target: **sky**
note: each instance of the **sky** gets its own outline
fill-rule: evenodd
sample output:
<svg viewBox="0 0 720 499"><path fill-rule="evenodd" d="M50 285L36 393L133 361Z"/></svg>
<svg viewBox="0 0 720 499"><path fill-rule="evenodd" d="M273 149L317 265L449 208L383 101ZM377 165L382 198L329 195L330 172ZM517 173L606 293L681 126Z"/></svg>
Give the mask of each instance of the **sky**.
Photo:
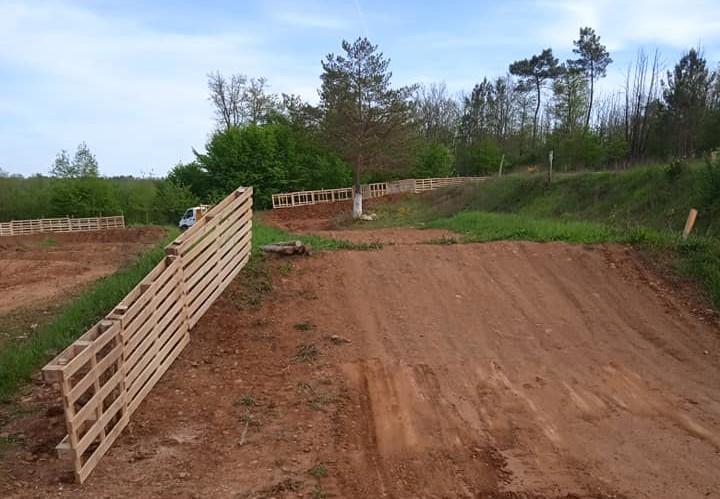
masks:
<svg viewBox="0 0 720 499"><path fill-rule="evenodd" d="M272 92L294 93L316 103L323 56L340 50L341 40L367 36L390 60L394 84L445 82L451 92L470 92L476 81L505 74L510 63L550 47L561 60L572 57L572 44L581 26L594 26L614 59L600 88L607 93L619 89L626 70L638 50L659 51L668 70L688 48L701 46L712 68L720 61L720 0L456 0L435 1L377 0L263 0L150 1L134 0L0 0L0 169L15 174L47 173L58 151L66 148L71 154L83 140L96 155L103 175L162 176L177 163L194 159L193 149L202 151L214 125L213 111L207 97L207 73L215 71L267 77Z"/></svg>

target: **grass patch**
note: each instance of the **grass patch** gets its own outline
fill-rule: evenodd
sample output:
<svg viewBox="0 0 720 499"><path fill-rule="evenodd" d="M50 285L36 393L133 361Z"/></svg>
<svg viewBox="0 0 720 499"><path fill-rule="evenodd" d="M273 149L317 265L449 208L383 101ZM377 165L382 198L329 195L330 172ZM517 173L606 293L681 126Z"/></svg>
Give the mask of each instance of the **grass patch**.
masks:
<svg viewBox="0 0 720 499"><path fill-rule="evenodd" d="M302 331L309 331L315 328L315 326L312 322L308 321L305 321L298 323L293 326L295 330Z"/></svg>
<svg viewBox="0 0 720 499"><path fill-rule="evenodd" d="M354 243L345 240L335 239L312 235L298 235L290 233L281 229L263 224L260 219L253 222L253 241L252 243L254 255L262 255L261 247L268 244L276 243L282 241L299 240L310 247L315 250L336 250L341 249L364 250L370 250L379 249L384 246L379 242L371 243Z"/></svg>
<svg viewBox="0 0 720 499"><path fill-rule="evenodd" d="M50 248L56 246L57 246L57 242L55 239L49 238L45 238L40 242L39 246L42 248Z"/></svg>
<svg viewBox="0 0 720 499"><path fill-rule="evenodd" d="M325 478L328 474L327 466L323 463L318 463L318 464L309 469L308 472L310 475L317 479Z"/></svg>
<svg viewBox="0 0 720 499"><path fill-rule="evenodd" d="M11 398L20 384L29 380L32 373L71 343L106 314L165 256L164 247L177 236L178 230L172 227L164 240L150 250L145 252L135 261L111 275L98 280L65 307L55 319L44 325L40 325L26 341L10 344L0 352L0 400L7 401Z"/></svg>
<svg viewBox="0 0 720 499"><path fill-rule="evenodd" d="M577 243L597 243L611 241L619 241L622 237L620 233L600 224L581 222L542 220L519 215L481 212L462 212L452 217L438 220L430 223L428 227L448 229L462 234L464 242L478 242L502 240L561 241Z"/></svg>
<svg viewBox="0 0 720 499"><path fill-rule="evenodd" d="M253 407L257 405L256 401L252 395L251 394L247 394L242 397L242 398L237 401L236 401L235 405L239 405L247 407Z"/></svg>

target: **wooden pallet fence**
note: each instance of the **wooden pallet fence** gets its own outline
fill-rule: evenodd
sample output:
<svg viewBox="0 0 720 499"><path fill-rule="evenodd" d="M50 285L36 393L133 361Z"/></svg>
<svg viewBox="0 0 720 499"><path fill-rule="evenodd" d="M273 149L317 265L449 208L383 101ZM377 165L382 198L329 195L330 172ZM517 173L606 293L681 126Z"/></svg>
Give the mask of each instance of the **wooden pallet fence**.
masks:
<svg viewBox="0 0 720 499"><path fill-rule="evenodd" d="M418 193L450 185L455 185L469 182L485 180L486 177L452 177L448 178L411 179L362 185L361 189L364 197L373 198L397 193L408 192ZM273 208L281 208L301 206L330 202L351 200L353 187L336 189L292 192L272 195Z"/></svg>
<svg viewBox="0 0 720 499"><path fill-rule="evenodd" d="M51 232L97 231L100 230L121 229L125 227L124 216L112 216L110 217L72 218L67 217L63 218L53 218L26 220L16 220L0 223L0 236L24 235L27 234Z"/></svg>
<svg viewBox="0 0 720 499"><path fill-rule="evenodd" d="M190 331L248 261L251 253L252 217L252 188L240 188L211 209L202 219L168 245L165 258L104 318L43 368L45 381L57 383L62 394L68 436L57 446L58 455L70 461L77 482L84 482L103 456L127 425L131 416L190 340Z"/></svg>

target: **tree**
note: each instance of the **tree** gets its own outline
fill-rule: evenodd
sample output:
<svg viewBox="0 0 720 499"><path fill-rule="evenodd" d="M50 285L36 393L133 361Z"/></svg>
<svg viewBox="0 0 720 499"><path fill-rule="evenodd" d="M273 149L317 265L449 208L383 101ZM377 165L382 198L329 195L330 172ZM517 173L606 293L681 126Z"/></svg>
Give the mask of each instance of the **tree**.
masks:
<svg viewBox="0 0 720 499"><path fill-rule="evenodd" d="M579 39L573 42L575 46L573 52L579 55L579 58L569 62L568 69L576 69L584 74L589 85L589 97L586 116L585 117L585 131L588 130L592 110L594 95L594 84L595 80L606 76L606 69L612 60L605 46L600 43L600 38L591 27L580 28Z"/></svg>
<svg viewBox="0 0 720 499"><path fill-rule="evenodd" d="M414 172L415 177L420 178L440 178L449 177L452 173L453 161L453 157L448 147L443 144L437 143L426 143L419 148Z"/></svg>
<svg viewBox="0 0 720 499"><path fill-rule="evenodd" d="M50 174L53 176L63 178L71 178L79 176L71 162L67 151L63 149L57 154L54 162L50 170Z"/></svg>
<svg viewBox="0 0 720 499"><path fill-rule="evenodd" d="M414 97L414 119L421 135L428 141L442 143L448 146L452 145L454 140L460 115L460 107L455 99L449 96L445 83L433 84L419 86Z"/></svg>
<svg viewBox="0 0 720 499"><path fill-rule="evenodd" d="M279 105L277 96L267 92L268 82L266 78L262 77L249 79L245 74L234 74L227 77L217 72L208 74L209 99L214 106L218 128L228 130L232 127L250 124L262 124L267 122L270 115L278 110Z"/></svg>
<svg viewBox="0 0 720 499"><path fill-rule="evenodd" d="M672 73L668 71L663 96L672 123L671 132L676 137L675 152L682 156L695 154L696 149L707 107L708 96L715 76L709 72L705 60L697 50L692 49L679 60Z"/></svg>
<svg viewBox="0 0 720 499"><path fill-rule="evenodd" d="M90 151L85 142L82 142L78 147L75 154L72 165L74 169L80 177L97 177L99 173L97 159Z"/></svg>
<svg viewBox="0 0 720 499"><path fill-rule="evenodd" d="M553 56L552 48L544 49L539 55L534 55L529 59L525 59L513 62L509 68L511 74L519 77L526 86L532 85L536 91L536 105L533 122L533 147L536 145L538 117L541 104L541 94L544 83L557 77L561 72L559 65L558 59Z"/></svg>
<svg viewBox="0 0 720 499"><path fill-rule="evenodd" d="M62 178L98 177L98 164L96 158L90 151L86 143L82 142L77 149L72 162L66 150L62 150L58 153L50 171L51 176Z"/></svg>
<svg viewBox="0 0 720 499"><path fill-rule="evenodd" d="M388 69L390 61L366 38L359 38L353 43L342 41L344 55L328 54L322 64L323 72L321 76L321 107L324 113L324 132L339 153L353 166L354 178L354 192L353 217L359 217L362 213L362 196L360 184L361 174L367 170L393 167L408 151L410 116L410 98L414 87L390 88L392 74Z"/></svg>
<svg viewBox="0 0 720 499"><path fill-rule="evenodd" d="M247 76L240 74L232 74L229 79L224 76L218 71L208 74L208 87L210 92L209 99L214 106L218 127L227 130L234 126L239 126L243 121L242 96L247 80Z"/></svg>
<svg viewBox="0 0 720 499"><path fill-rule="evenodd" d="M582 71L575 66L572 61L568 61L568 64L562 66L561 74L553 81L554 103L553 111L559 127L565 134L570 135L574 133L576 128L582 124L585 118L585 114L583 106L587 96L587 84L583 77Z"/></svg>

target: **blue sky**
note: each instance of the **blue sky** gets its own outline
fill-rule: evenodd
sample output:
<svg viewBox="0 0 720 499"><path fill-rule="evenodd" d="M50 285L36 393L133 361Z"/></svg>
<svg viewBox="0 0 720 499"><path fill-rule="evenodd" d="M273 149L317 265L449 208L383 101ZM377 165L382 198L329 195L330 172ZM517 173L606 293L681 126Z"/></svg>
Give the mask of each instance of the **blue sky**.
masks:
<svg viewBox="0 0 720 499"><path fill-rule="evenodd" d="M669 68L688 47L701 45L714 68L720 60L720 0L538 0L471 0L438 2L353 0L335 1L304 0L228 1L82 1L0 0L0 168L11 173L46 173L59 149L73 150L85 140L98 159L102 175L162 175L177 162L193 159L192 148L202 149L213 126L212 110L207 100L206 73L216 70L268 77L273 92L295 93L316 102L321 60L326 53L339 50L341 40L366 35L391 59L395 84L444 81L452 92L469 91L477 80L506 73L509 62L535 54L549 45L561 59L569 57L580 26L594 26L616 60L602 86L606 92L622 83L625 70L639 48L660 50Z"/></svg>

